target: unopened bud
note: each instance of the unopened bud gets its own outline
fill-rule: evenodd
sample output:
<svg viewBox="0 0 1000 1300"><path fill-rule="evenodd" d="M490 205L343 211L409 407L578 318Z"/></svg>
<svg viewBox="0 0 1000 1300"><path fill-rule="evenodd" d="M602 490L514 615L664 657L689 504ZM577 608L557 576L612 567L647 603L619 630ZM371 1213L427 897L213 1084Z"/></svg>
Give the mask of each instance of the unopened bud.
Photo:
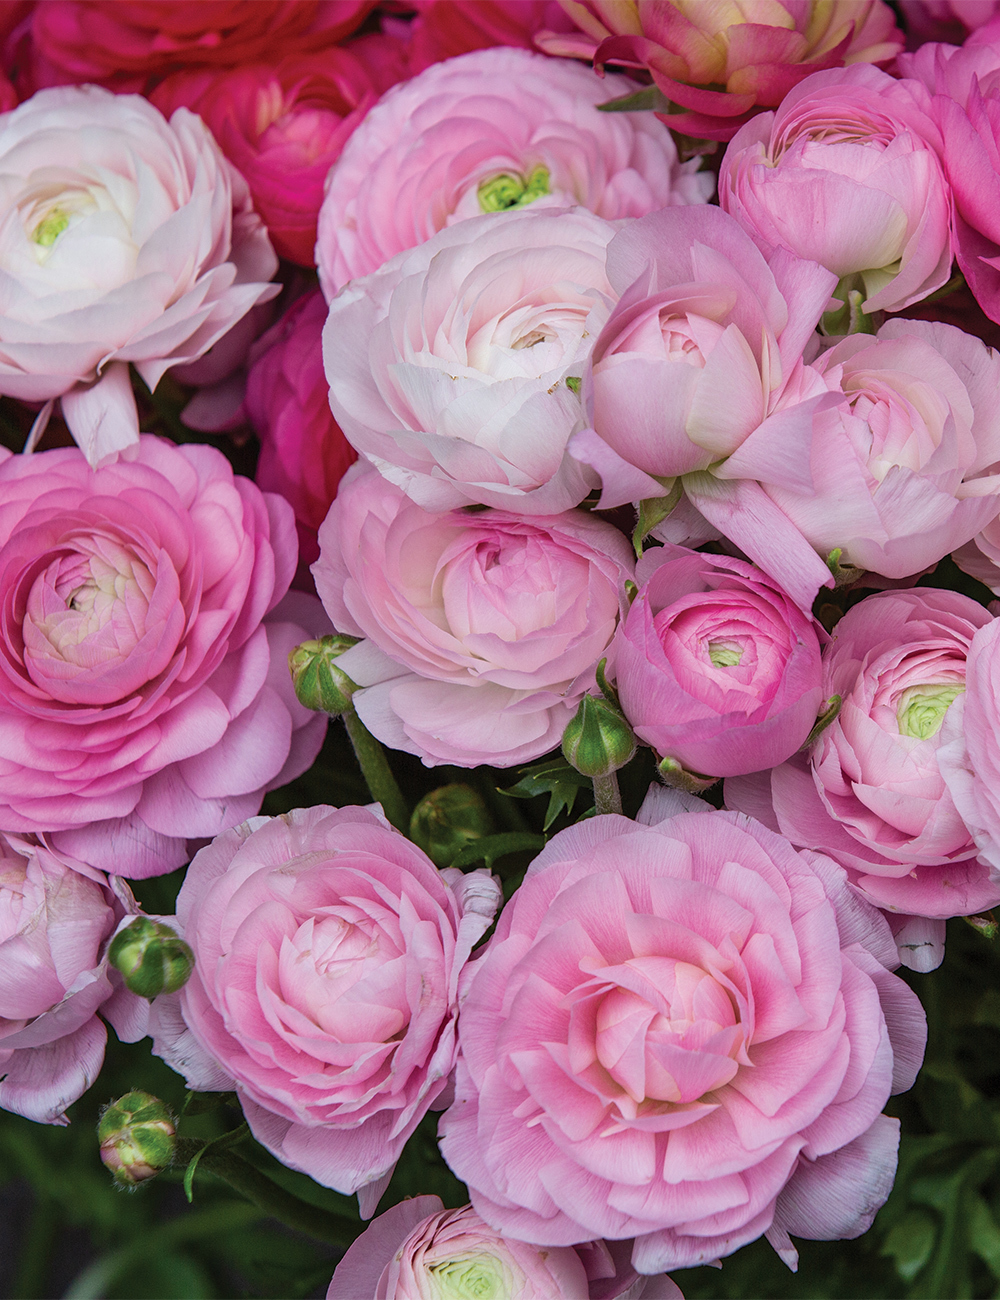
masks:
<svg viewBox="0 0 1000 1300"><path fill-rule="evenodd" d="M98 1127L101 1159L119 1185L130 1188L153 1177L172 1163L176 1144L175 1127L171 1113L164 1103L151 1094L136 1090L111 1103L102 1113Z"/></svg>
<svg viewBox="0 0 1000 1300"><path fill-rule="evenodd" d="M460 783L454 783L436 789L422 799L415 808L410 821L410 838L440 867L449 866L461 850L473 842L493 833L493 823L484 800L472 787Z"/></svg>
<svg viewBox="0 0 1000 1300"><path fill-rule="evenodd" d="M289 668L297 698L304 707L338 716L350 708L353 694L359 687L333 662L359 640L339 633L304 642L289 653Z"/></svg>
<svg viewBox="0 0 1000 1300"><path fill-rule="evenodd" d="M188 944L169 926L145 916L139 916L115 936L109 948L108 957L110 964L122 974L127 988L139 996L152 999L161 994L177 992L186 982L194 966L194 956Z"/></svg>
<svg viewBox="0 0 1000 1300"><path fill-rule="evenodd" d="M592 778L609 776L628 763L635 753L637 745L634 733L622 714L604 697L586 694L582 699L576 714L566 727L562 741L562 752L567 761L581 774Z"/></svg>

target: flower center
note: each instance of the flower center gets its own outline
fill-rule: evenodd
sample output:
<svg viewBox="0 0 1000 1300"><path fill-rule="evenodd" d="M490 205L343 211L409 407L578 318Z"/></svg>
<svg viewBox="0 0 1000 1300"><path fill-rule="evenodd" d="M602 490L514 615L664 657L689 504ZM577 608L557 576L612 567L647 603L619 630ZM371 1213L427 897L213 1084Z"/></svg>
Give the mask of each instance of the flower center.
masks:
<svg viewBox="0 0 1000 1300"><path fill-rule="evenodd" d="M550 172L545 166L538 166L533 169L527 178L508 172L502 172L483 180L479 185L477 194L482 213L492 213L525 207L540 197L550 193Z"/></svg>
<svg viewBox="0 0 1000 1300"><path fill-rule="evenodd" d="M38 223L31 235L32 241L44 248L50 248L69 225L69 217L62 208L56 206Z"/></svg>
<svg viewBox="0 0 1000 1300"><path fill-rule="evenodd" d="M707 648L710 661L716 667L731 667L739 665L743 657L744 647L734 640L728 639L717 639L708 641Z"/></svg>
<svg viewBox="0 0 1000 1300"><path fill-rule="evenodd" d="M962 683L949 682L945 683L930 683L910 688L903 692L897 710L899 734L923 740L933 737L941 728L946 712L955 698L966 690Z"/></svg>
<svg viewBox="0 0 1000 1300"><path fill-rule="evenodd" d="M428 1265L426 1270L433 1287L431 1294L434 1300L505 1300L510 1294L506 1272L497 1258L489 1254L480 1254L474 1257L460 1256L435 1262Z"/></svg>

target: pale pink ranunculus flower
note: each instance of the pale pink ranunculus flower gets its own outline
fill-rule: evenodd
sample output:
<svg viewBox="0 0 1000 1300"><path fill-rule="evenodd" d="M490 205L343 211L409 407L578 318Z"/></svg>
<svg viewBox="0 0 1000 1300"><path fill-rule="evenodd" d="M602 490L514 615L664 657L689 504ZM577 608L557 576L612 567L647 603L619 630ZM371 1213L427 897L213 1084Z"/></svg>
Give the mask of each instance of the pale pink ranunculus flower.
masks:
<svg viewBox="0 0 1000 1300"><path fill-rule="evenodd" d="M622 76L598 77L592 70L519 49L503 47L476 51L436 65L388 92L357 129L330 172L319 222L316 258L324 291L329 299L351 278L367 275L399 253L426 241L437 231L473 216L528 206L581 206L608 220L635 217L671 204L704 204L715 188L711 173L698 173L698 159L681 165L670 133L648 113L600 113L597 105L640 88Z"/></svg>
<svg viewBox="0 0 1000 1300"><path fill-rule="evenodd" d="M486 871L438 870L421 850L388 825L378 808L320 806L254 819L218 837L194 857L178 897L176 924L195 954L195 971L180 993L156 999L151 1016L154 1049L196 1088L235 1087L254 1135L284 1163L345 1194L358 1193L364 1215L373 1213L404 1144L448 1084L455 1064L457 1012L472 948L490 924L501 896L498 882Z"/></svg>
<svg viewBox="0 0 1000 1300"><path fill-rule="evenodd" d="M537 757L557 745L583 694L595 685L594 668L606 652L625 602L624 585L634 568L630 545L615 527L581 510L531 518L497 510L432 513L419 507L369 467L360 464L348 472L319 534L320 557L312 569L318 591L336 630L367 639L344 654L337 663L362 688L352 700L367 728L390 747L418 754L429 767L446 762L469 768L484 763L504 768Z"/></svg>
<svg viewBox="0 0 1000 1300"><path fill-rule="evenodd" d="M836 273L844 290L861 289L866 312L900 309L929 295L948 280L952 263L950 191L939 161L940 135L929 114L930 96L918 83L901 82L866 63L813 74L789 92L775 113L759 114L738 131L725 153L719 180L720 206L735 216L766 253L779 245Z"/></svg>
<svg viewBox="0 0 1000 1300"><path fill-rule="evenodd" d="M917 998L890 970L898 963L890 930L881 914L851 892L844 870L822 855L800 851L751 818L710 809L676 813L660 790L634 821L604 814L553 836L504 910L463 1005L455 1101L442 1120L442 1151L484 1219L507 1237L560 1247L594 1238L635 1238L631 1261L640 1274L709 1263L764 1234L793 1267L796 1254L788 1235L832 1240L861 1235L888 1194L895 1171L898 1121L880 1114L891 1092L910 1087L923 1055L924 1020Z"/></svg>
<svg viewBox="0 0 1000 1300"><path fill-rule="evenodd" d="M287 672L287 654L296 644L328 626L316 599L297 593L284 597L297 562L294 520L288 503L234 474L225 456L204 444L177 446L146 434L111 463L92 470L77 447L0 460L0 737L0 829L48 833L56 848L119 875L139 878L171 870L187 860L186 839L210 836L257 812L265 791L306 770L321 745L327 719L298 704Z"/></svg>
<svg viewBox="0 0 1000 1300"><path fill-rule="evenodd" d="M454 1300L459 1296L482 1296L505 1300L684 1300L679 1287L666 1275L643 1278L629 1264L631 1242L591 1241L575 1247L540 1247L504 1237L488 1225L470 1205L448 1210L437 1196L418 1196L399 1203L376 1218L343 1255L327 1291L326 1300Z"/></svg>
<svg viewBox="0 0 1000 1300"><path fill-rule="evenodd" d="M96 1079L103 1064L107 1034L103 1017L112 1023L122 1041L136 1041L145 1035L148 1004L128 991L106 960L106 945L121 919L139 910L126 885L86 865L57 855L35 838L0 834L0 1107L36 1121L62 1125L69 1123L64 1112Z"/></svg>
<svg viewBox="0 0 1000 1300"><path fill-rule="evenodd" d="M342 290L332 303L322 338L332 413L352 445L385 476L426 509L440 510L477 503L532 515L557 513L580 503L595 479L566 449L571 436L586 424L579 385L594 341L608 317L615 297L605 270L605 251L615 226L584 209L530 208L460 221Z"/></svg>
<svg viewBox="0 0 1000 1300"><path fill-rule="evenodd" d="M757 771L780 763L801 748L814 724L823 699L818 626L764 573L742 560L669 546L647 550L638 564L636 576L641 585L616 634L611 654L622 708L637 735L660 755L674 757L687 769L704 775L725 776Z"/></svg>
<svg viewBox="0 0 1000 1300"><path fill-rule="evenodd" d="M242 178L225 159L202 121L186 110L177 110L170 123L140 95L115 95L96 86L67 86L41 91L0 120L0 266L6 293L0 327L0 393L35 403L61 398L64 418L92 465L138 440L139 430L128 362L153 390L169 367L195 361L256 305L279 291L270 282L278 263Z"/></svg>

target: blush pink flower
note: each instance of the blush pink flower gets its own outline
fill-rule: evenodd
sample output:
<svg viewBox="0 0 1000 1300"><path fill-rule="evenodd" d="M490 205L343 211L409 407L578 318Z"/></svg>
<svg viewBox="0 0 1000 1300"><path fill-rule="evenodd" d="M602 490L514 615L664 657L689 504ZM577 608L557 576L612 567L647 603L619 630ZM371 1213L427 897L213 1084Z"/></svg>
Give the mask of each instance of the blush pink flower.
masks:
<svg viewBox="0 0 1000 1300"><path fill-rule="evenodd" d="M264 792L308 768L322 741L326 718L303 709L294 698L285 660L289 650L324 624L316 600L297 595L278 608L296 565L293 513L285 502L236 477L223 455L205 445L176 446L147 435L112 463L93 471L77 448L10 457L0 463L0 824L4 830L50 832L55 847L117 874L140 877L171 870L186 860L185 839L211 835L258 811Z"/></svg>
<svg viewBox="0 0 1000 1300"><path fill-rule="evenodd" d="M622 708L638 737L662 756L674 757L689 770L716 777L758 771L783 761L803 746L822 704L820 646L815 623L767 576L744 561L667 546L646 551L637 568L637 579L642 583L616 635L612 652Z"/></svg>
<svg viewBox="0 0 1000 1300"><path fill-rule="evenodd" d="M372 1214L407 1138L445 1088L454 1069L458 1004L472 947L490 924L500 897L499 884L485 871L437 870L426 855L369 808L318 806L274 818L257 818L221 836L194 857L177 900L177 922L196 957L195 971L180 993L157 999L151 1016L156 1050L194 1087L236 1087L253 1134L283 1162L346 1194L358 1191L364 1215Z"/></svg>
<svg viewBox="0 0 1000 1300"><path fill-rule="evenodd" d="M39 1122L66 1124L65 1110L95 1081L103 1063L107 1033L102 1016L111 1021L123 1041L137 1041L146 1033L147 1003L126 990L117 974L109 969L104 950L120 919L137 907L126 887L93 869L57 856L33 839L0 834L0 1107Z"/></svg>
<svg viewBox="0 0 1000 1300"><path fill-rule="evenodd" d="M347 473L320 533L320 558L312 568L318 591L336 630L368 639L346 652L337 663L362 689L353 695L354 706L370 731L391 747L419 755L428 766L450 762L467 768L483 763L506 767L535 758L557 745L583 694L594 685L594 669L610 643L624 602L624 584L634 571L629 544L616 528L580 510L533 518L497 511L431 513L420 508L370 468L360 465Z"/></svg>
<svg viewBox="0 0 1000 1300"><path fill-rule="evenodd" d="M641 1278L629 1264L630 1243L595 1241L576 1247L538 1247L499 1235L469 1205L447 1210L437 1196L420 1196L400 1202L374 1220L345 1253L328 1288L326 1300L453 1300L457 1296L481 1295L511 1300L684 1300L681 1292L668 1276Z"/></svg>
<svg viewBox="0 0 1000 1300"><path fill-rule="evenodd" d="M467 1182L476 1211L504 1236L552 1246L635 1236L631 1262L641 1274L711 1262L765 1233L793 1266L796 1255L788 1234L826 1240L861 1235L888 1194L895 1171L898 1122L880 1113L891 1092L909 1087L921 1062L924 1037L923 1012L911 991L892 973L896 952L885 919L851 892L844 871L821 855L798 852L785 840L747 817L708 809L659 818L656 807L641 812L654 826L606 814L558 833L534 862L500 920L463 1005L455 1102L442 1120L442 1149L453 1170Z"/></svg>
<svg viewBox="0 0 1000 1300"><path fill-rule="evenodd" d="M329 300L349 279L369 274L398 253L422 243L443 228L471 217L513 208L579 205L610 221L640 215L672 204L705 204L715 186L711 174L698 174L698 160L680 165L671 135L647 113L599 113L596 105L638 88L623 77L600 78L591 70L513 48L491 48L439 63L387 93L351 138L331 172L319 221L317 260L321 282Z"/></svg>

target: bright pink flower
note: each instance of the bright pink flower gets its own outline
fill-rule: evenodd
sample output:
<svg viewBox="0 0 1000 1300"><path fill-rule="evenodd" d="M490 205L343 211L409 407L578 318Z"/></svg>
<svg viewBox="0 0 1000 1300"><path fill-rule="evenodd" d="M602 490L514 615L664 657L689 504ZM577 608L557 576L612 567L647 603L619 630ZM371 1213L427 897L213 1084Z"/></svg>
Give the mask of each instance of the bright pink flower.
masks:
<svg viewBox="0 0 1000 1300"><path fill-rule="evenodd" d="M123 1041L135 1041L146 1034L147 1003L127 991L105 960L105 946L121 918L137 909L127 887L80 863L70 864L30 838L0 836L0 1107L39 1122L67 1124L64 1112L95 1081L103 1063L107 1031L97 1011L112 1022Z"/></svg>
<svg viewBox="0 0 1000 1300"><path fill-rule="evenodd" d="M374 1220L345 1253L328 1288L326 1300L446 1300L460 1293L448 1280L461 1278L461 1294L491 1296L508 1300L663 1300L684 1300L681 1292L669 1277L640 1278L629 1262L631 1242L592 1241L577 1247L541 1248L500 1236L469 1205L447 1210L437 1196L420 1196L400 1202Z"/></svg>
<svg viewBox="0 0 1000 1300"><path fill-rule="evenodd" d="M981 857L990 866L995 890L990 906L1000 901L1000 767L998 763L997 740L1000 735L1000 688L999 619L993 619L980 628L973 637L968 659L965 695L956 700L943 728L939 753L941 770L950 794L974 841ZM977 902L976 911L985 910Z"/></svg>
<svg viewBox="0 0 1000 1300"><path fill-rule="evenodd" d="M605 814L562 831L542 851L504 912L463 1005L455 1102L442 1121L442 1150L485 1220L506 1236L553 1246L635 1236L632 1263L643 1274L710 1262L765 1233L790 1263L796 1256L788 1234L817 1239L849 1238L864 1232L892 1186L899 1122L879 1114L892 1091L909 1087L921 1062L924 1018L914 994L888 970L897 963L890 930L880 914L851 893L844 871L824 856L799 851L750 818L709 809L659 819L656 807L639 813L651 826Z"/></svg>
<svg viewBox="0 0 1000 1300"><path fill-rule="evenodd" d="M900 0L900 6L907 30L911 37L911 43L947 41L961 43L967 35L989 22L1000 9L999 0Z"/></svg>
<svg viewBox="0 0 1000 1300"><path fill-rule="evenodd" d="M947 281L951 267L950 192L938 160L939 132L928 114L931 99L922 86L896 80L868 64L860 64L846 69L815 73L789 92L775 114L758 114L736 134L725 154L719 181L720 205L738 219L766 254L779 246L828 268L849 288L863 289L866 312L899 309L928 295Z"/></svg>
<svg viewBox="0 0 1000 1300"><path fill-rule="evenodd" d="M574 25L555 0L491 0L486 5L480 0L415 0L411 7L418 11L411 24L408 40L411 75L433 64L478 49L501 45L534 50L533 35L543 28L571 32Z"/></svg>
<svg viewBox="0 0 1000 1300"><path fill-rule="evenodd" d="M265 789L282 784L308 767L320 746L327 719L301 708L291 690L286 653L323 623L316 601L300 595L278 608L295 568L296 546L291 508L234 474L222 454L202 444L179 446L146 435L111 464L93 471L76 447L10 457L0 463L0 736L0 828L51 833L56 847L117 874L138 877L169 871L186 860L185 838L210 836L258 811Z"/></svg>
<svg viewBox="0 0 1000 1300"><path fill-rule="evenodd" d="M535 758L557 745L583 694L594 685L594 670L613 636L633 566L629 544L616 528L581 511L531 518L499 511L431 513L416 505L371 468L360 465L347 473L320 533L320 558L313 567L317 588L337 631L368 638L337 661L362 688L352 699L367 728L391 747L420 755L428 766L450 762L467 768L483 763L506 767Z"/></svg>
<svg viewBox="0 0 1000 1300"><path fill-rule="evenodd" d="M477 51L432 67L389 92L355 132L332 171L319 220L317 255L320 279L329 300L351 278L367 275L397 254L426 241L436 232L466 218L513 208L579 205L610 221L639 215L673 204L703 204L715 186L710 174L697 174L698 160L680 165L671 135L647 113L599 113L595 105L637 88L618 75L601 79L591 70L509 47Z"/></svg>
<svg viewBox="0 0 1000 1300"><path fill-rule="evenodd" d="M685 0L560 0L583 34L539 33L535 42L548 53L593 59L597 68L609 61L647 67L660 91L682 112L659 115L675 129L699 138L727 140L759 109L777 105L792 87L813 71L862 62L884 62L892 58L904 44L890 8L880 0L764 0L741 0L725 5L695 3Z"/></svg>
<svg viewBox="0 0 1000 1300"><path fill-rule="evenodd" d="M662 756L675 757L689 770L717 777L757 771L783 761L800 748L814 724L822 701L820 647L815 624L768 576L743 561L669 546L646 551L635 575L642 585L617 633L612 651L622 707L636 734Z"/></svg>
<svg viewBox="0 0 1000 1300"><path fill-rule="evenodd" d="M437 871L427 856L369 808L318 806L277 817L254 819L221 836L194 857L177 899L177 923L196 956L195 972L179 994L157 999L151 1016L156 1050L195 1087L236 1087L253 1132L281 1161L346 1194L359 1191L364 1214L372 1214L407 1138L445 1088L455 1064L457 1010L471 949L492 921L501 891L488 872Z"/></svg>

